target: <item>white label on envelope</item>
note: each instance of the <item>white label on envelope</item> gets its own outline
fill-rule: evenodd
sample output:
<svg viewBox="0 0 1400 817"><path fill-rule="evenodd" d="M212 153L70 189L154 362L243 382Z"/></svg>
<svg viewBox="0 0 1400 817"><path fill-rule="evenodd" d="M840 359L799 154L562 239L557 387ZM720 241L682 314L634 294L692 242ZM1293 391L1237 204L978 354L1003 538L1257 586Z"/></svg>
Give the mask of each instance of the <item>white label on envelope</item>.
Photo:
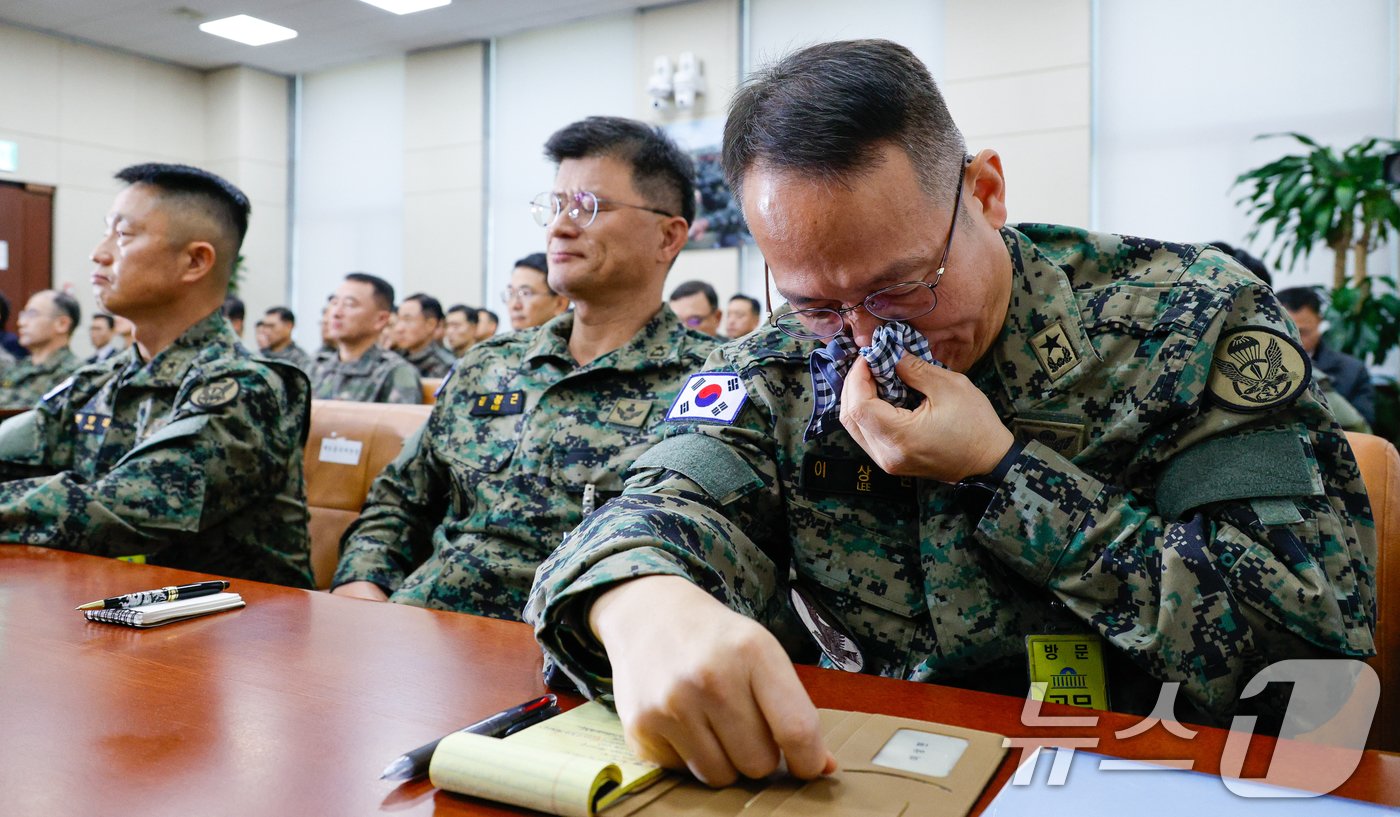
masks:
<svg viewBox="0 0 1400 817"><path fill-rule="evenodd" d="M356 466L359 462L363 446L361 441L342 438L333 438L329 437L322 440L318 459L323 462L335 463Z"/></svg>
<svg viewBox="0 0 1400 817"><path fill-rule="evenodd" d="M876 765L931 777L947 777L969 745L968 740L951 736L900 728L880 750L871 762Z"/></svg>

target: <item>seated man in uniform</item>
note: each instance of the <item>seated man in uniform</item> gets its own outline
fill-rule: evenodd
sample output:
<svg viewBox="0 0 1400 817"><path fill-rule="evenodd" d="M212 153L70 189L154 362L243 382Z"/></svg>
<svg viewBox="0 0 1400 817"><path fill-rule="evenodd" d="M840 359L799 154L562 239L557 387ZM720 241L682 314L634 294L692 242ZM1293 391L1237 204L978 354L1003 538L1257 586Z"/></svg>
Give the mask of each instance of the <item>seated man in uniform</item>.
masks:
<svg viewBox="0 0 1400 817"><path fill-rule="evenodd" d="M477 342L475 337L477 314L475 309L462 304L456 304L448 308L444 323L444 342L456 359L462 356Z"/></svg>
<svg viewBox="0 0 1400 817"><path fill-rule="evenodd" d="M55 290L43 290L31 296L26 306L18 315L19 341L29 353L28 357L0 371L0 409L31 409L45 393L60 383L84 363L70 349L72 334L80 324L80 306L72 296Z"/></svg>
<svg viewBox="0 0 1400 817"><path fill-rule="evenodd" d="M439 335L445 318L440 301L423 293L414 293L399 304L393 335L395 348L404 359L416 368L421 377L434 378L444 377L450 369L456 357L439 342Z"/></svg>
<svg viewBox="0 0 1400 817"><path fill-rule="evenodd" d="M550 287L575 302L576 309L534 327L474 345L453 369L426 425L374 483L360 517L346 534L333 592L518 620L537 566L581 520L621 490L626 468L652 444L684 374L699 367L716 345L709 338L687 329L661 301L664 278L684 244L694 209L692 161L658 129L623 118L591 118L563 128L547 140L546 153L557 166L554 190L535 199L535 217L546 230Z"/></svg>
<svg viewBox="0 0 1400 817"><path fill-rule="evenodd" d="M309 383L297 367L256 358L240 345L221 309L235 258L248 226L248 198L224 178L184 165L146 164L127 168L115 176L128 185L117 196L106 222L106 233L92 254L94 296L103 310L132 320L138 339L131 348L83 369L44 396L35 409L0 424L0 542L43 546L138 560L225 576L311 587L302 451L309 425Z"/></svg>
<svg viewBox="0 0 1400 817"><path fill-rule="evenodd" d="M334 293L328 306L328 333L337 350L318 355L311 374L314 396L321 399L415 404L423 402L421 380L417 370L399 355L378 346L381 333L388 327L394 308L394 289L390 284L374 275L357 272L348 274Z"/></svg>
<svg viewBox="0 0 1400 817"><path fill-rule="evenodd" d="M292 333L295 327L295 314L287 307L277 306L268 309L256 325L257 343L263 357L289 362L305 372L310 372L312 364L311 356L293 340Z"/></svg>
<svg viewBox="0 0 1400 817"><path fill-rule="evenodd" d="M1353 454L1307 375L1306 357L1269 289L1213 249L1044 225L1008 226L1002 160L990 149L970 157L926 68L906 48L880 40L813 45L767 68L736 94L722 140L725 170L786 306L769 327L719 349L690 383L716 384L727 412L675 411L667 435L633 467L624 494L589 516L541 568L525 614L550 656L592 694L611 693L633 744L654 761L688 767L712 784L771 773L782 755L795 775L810 778L835 767L780 638L793 613L819 635L828 667L1025 695L1028 651L1054 633L1087 634L1085 682L1106 683L1114 708L1148 711L1166 682L1180 682L1179 717L1212 719L1239 709L1242 685L1266 665L1284 658L1369 655L1373 650L1375 530Z"/></svg>

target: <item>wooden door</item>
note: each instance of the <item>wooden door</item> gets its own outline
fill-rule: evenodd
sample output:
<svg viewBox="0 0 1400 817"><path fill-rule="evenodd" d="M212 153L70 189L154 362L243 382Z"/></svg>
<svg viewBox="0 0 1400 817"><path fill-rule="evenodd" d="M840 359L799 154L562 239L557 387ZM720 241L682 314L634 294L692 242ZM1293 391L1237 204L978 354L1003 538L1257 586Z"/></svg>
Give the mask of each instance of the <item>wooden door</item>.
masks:
<svg viewBox="0 0 1400 817"><path fill-rule="evenodd" d="M10 317L2 329L15 332L18 314L33 293L52 287L53 187L0 182L0 241L5 243L0 250L0 290L11 304Z"/></svg>

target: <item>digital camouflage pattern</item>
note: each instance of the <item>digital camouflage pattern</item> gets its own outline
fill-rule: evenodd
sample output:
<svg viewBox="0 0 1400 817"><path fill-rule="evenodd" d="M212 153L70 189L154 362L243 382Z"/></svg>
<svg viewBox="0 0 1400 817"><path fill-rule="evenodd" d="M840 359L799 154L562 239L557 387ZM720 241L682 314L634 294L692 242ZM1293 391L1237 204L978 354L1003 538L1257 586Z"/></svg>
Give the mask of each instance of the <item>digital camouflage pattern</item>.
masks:
<svg viewBox="0 0 1400 817"><path fill-rule="evenodd" d="M401 403L418 404L423 402L421 381L416 369L396 353L372 345L357 361L343 362L335 352L317 356L311 375L314 398L367 402Z"/></svg>
<svg viewBox="0 0 1400 817"><path fill-rule="evenodd" d="M628 577L664 573L688 577L739 612L777 628L785 621L789 557L798 580L845 624L864 651L866 673L1025 694L1026 635L1092 629L1108 640L1114 708L1146 711L1158 695L1156 679L1179 681L1197 716L1209 720L1238 706L1241 685L1267 664L1286 657L1365 656L1373 649L1375 535L1369 504L1352 453L1313 385L1292 400L1249 412L1229 410L1207 391L1237 394L1212 362L1224 340L1249 333L1294 331L1272 293L1217 250L1043 225L1002 230L1013 264L1013 292L1006 323L991 351L968 373L1024 447L979 518L965 512L952 485L859 472L872 465L842 427L806 445L801 441L813 404L806 359L815 346L765 329L716 351L704 369L740 373L751 400L733 426L692 423L669 429L653 455L680 446L735 465L736 476L706 490L684 463L633 469L624 495L587 519L542 567L526 612L547 652L589 690L608 693L607 659L585 625L586 606L600 589ZM1282 395L1302 373L1271 369L1243 350L1234 363ZM844 486L816 478L845 462L855 477Z"/></svg>
<svg viewBox="0 0 1400 817"><path fill-rule="evenodd" d="M309 424L309 386L302 372L288 365L254 358L241 345L220 312L212 313L147 363L134 347L76 373L71 382L29 411L0 426L0 542L38 545L109 556L142 555L150 563L233 577L311 587L302 451Z"/></svg>
<svg viewBox="0 0 1400 817"><path fill-rule="evenodd" d="M402 354L403 358L417 369L421 377L428 378L441 378L447 375L456 359L449 349L435 342L429 344L416 354L406 352Z"/></svg>
<svg viewBox="0 0 1400 817"><path fill-rule="evenodd" d="M685 327L664 305L629 343L581 367L568 352L573 313L558 316L537 329L506 334L473 346L457 364L424 429L374 483L360 517L347 532L334 585L365 579L379 585L397 602L518 620L537 566L584 516L585 503L597 507L621 492L627 466L657 439L663 418L687 372L697 369L716 345L712 338Z"/></svg>
<svg viewBox="0 0 1400 817"><path fill-rule="evenodd" d="M263 358L282 361L292 364L309 375L313 367L313 361L309 354L293 341L280 350L262 349L259 354Z"/></svg>
<svg viewBox="0 0 1400 817"><path fill-rule="evenodd" d="M32 357L16 362L11 358L12 364L0 370L0 409L28 409L34 407L41 397L84 364L66 345L41 364L34 362Z"/></svg>

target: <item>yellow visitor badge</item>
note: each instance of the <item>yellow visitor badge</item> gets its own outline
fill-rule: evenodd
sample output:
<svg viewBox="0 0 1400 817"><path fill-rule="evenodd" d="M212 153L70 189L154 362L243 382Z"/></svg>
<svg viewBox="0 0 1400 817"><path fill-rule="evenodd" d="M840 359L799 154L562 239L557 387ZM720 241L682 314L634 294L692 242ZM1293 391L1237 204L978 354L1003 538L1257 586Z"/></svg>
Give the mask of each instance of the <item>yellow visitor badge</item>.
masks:
<svg viewBox="0 0 1400 817"><path fill-rule="evenodd" d="M1110 708L1102 643L1095 634L1079 634L1032 635L1026 637L1030 679L1030 696L1036 700L1102 710Z"/></svg>
<svg viewBox="0 0 1400 817"><path fill-rule="evenodd" d="M136 554L130 555L116 557L118 560L135 564L145 564L147 563L145 554Z"/></svg>

